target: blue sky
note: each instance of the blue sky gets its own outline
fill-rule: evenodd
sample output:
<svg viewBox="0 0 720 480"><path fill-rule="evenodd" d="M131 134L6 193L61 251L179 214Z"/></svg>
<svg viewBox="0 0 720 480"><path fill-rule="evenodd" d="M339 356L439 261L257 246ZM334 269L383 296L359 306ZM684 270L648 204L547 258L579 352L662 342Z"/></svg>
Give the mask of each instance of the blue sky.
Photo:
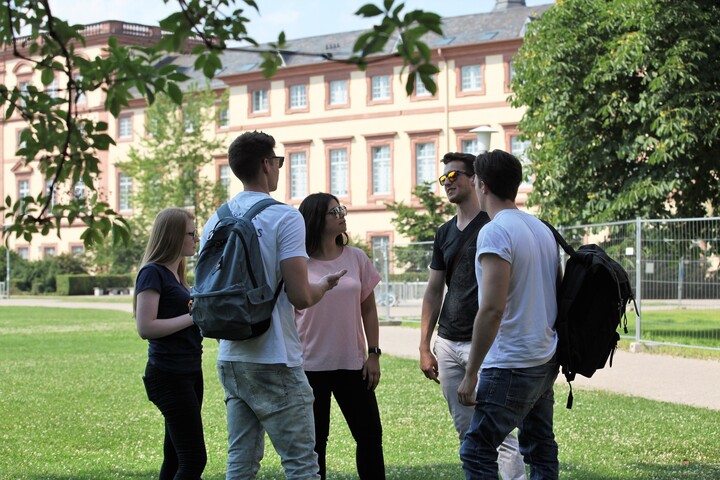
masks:
<svg viewBox="0 0 720 480"><path fill-rule="evenodd" d="M255 0L260 9L260 16L251 8L247 8L245 16L250 19L249 32L250 36L261 43L276 40L279 32L284 29L287 38L299 38L367 28L372 22L353 15L358 8L367 3L381 4L383 0ZM105 20L114 20L153 25L175 9L169 6L178 4L172 0L167 5L161 0L94 0L83 2L80 8L77 0L50 0L50 5L55 15L75 23L93 23ZM405 0L405 9L422 9L435 12L443 16L453 16L492 11L496 0ZM552 0L525 0L528 6L552 3Z"/></svg>

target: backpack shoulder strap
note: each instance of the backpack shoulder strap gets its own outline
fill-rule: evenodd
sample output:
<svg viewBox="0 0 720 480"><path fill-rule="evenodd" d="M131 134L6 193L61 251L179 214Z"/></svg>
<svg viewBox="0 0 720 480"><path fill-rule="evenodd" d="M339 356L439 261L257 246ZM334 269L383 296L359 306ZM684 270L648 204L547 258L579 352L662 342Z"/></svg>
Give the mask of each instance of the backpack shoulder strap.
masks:
<svg viewBox="0 0 720 480"><path fill-rule="evenodd" d="M268 199L263 199L257 202L251 207L243 214L243 218L250 220L256 216L262 211L266 208L272 205L282 203L272 198L266 198Z"/></svg>
<svg viewBox="0 0 720 480"><path fill-rule="evenodd" d="M271 198L267 198L261 200L257 202L250 208L244 213L242 217L248 220L251 220L266 208L272 205L277 204L281 204L283 203ZM280 281L274 293L274 301L276 301L282 289L285 280L281 277Z"/></svg>
<svg viewBox="0 0 720 480"><path fill-rule="evenodd" d="M575 254L575 250L571 247L558 231L548 222L544 220L541 220L551 231L557 243L568 255L572 256Z"/></svg>

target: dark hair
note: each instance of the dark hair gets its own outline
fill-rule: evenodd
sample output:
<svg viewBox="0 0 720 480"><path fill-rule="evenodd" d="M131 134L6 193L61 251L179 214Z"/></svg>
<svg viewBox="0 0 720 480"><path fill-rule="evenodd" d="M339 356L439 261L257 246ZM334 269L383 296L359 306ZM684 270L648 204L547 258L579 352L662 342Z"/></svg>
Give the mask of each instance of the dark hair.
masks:
<svg viewBox="0 0 720 480"><path fill-rule="evenodd" d="M273 137L263 132L255 131L250 132L246 132L236 138L231 144L228 149L228 162L231 169L235 176L243 182L252 181L257 178L263 160L272 156L274 151L275 141Z"/></svg>
<svg viewBox="0 0 720 480"><path fill-rule="evenodd" d="M306 250L309 257L320 248L321 242L321 237L326 225L326 219L329 206L331 200L335 200L339 205L339 200L333 195L329 193L315 193L306 197L299 206L299 211L303 215L306 229ZM347 234L344 232L336 237L335 241L336 245L342 246L347 244L349 240Z"/></svg>
<svg viewBox="0 0 720 480"><path fill-rule="evenodd" d="M447 164L451 162L458 161L464 163L464 171L469 174L473 174L473 163L475 159L474 155L466 153L454 152L450 152L445 154L441 161L443 164Z"/></svg>
<svg viewBox="0 0 720 480"><path fill-rule="evenodd" d="M477 156L474 163L474 171L478 180L486 184L491 192L502 199L515 201L518 189L522 181L522 166L519 160L511 154L497 149L490 152L482 153Z"/></svg>

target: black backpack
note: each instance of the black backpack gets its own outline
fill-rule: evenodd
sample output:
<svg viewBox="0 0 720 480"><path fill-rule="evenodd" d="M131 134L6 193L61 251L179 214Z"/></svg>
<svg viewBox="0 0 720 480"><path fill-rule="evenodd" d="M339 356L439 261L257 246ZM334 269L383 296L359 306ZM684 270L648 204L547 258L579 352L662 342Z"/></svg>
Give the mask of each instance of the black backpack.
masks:
<svg viewBox="0 0 720 480"><path fill-rule="evenodd" d="M191 291L191 314L193 321L200 329L203 337L233 340L243 340L259 336L269 329L273 309L283 284L282 279L274 291L267 283L257 233L251 220L268 206L281 203L271 198L262 200L253 205L242 217L234 217L226 203L217 210L219 221L210 233L199 255L195 269L195 283Z"/></svg>
<svg viewBox="0 0 720 480"><path fill-rule="evenodd" d="M554 227L545 222L552 231L557 242L570 257L566 262L564 275L558 293L558 314L555 326L558 336L558 361L570 387L566 408L571 409L573 401L572 382L578 373L590 379L597 369L602 369L608 361L611 368L613 355L620 337L616 329L622 324L624 333L628 333L627 326L626 307L631 300L639 317L627 271L600 247L593 244L581 246L577 251L570 246Z"/></svg>

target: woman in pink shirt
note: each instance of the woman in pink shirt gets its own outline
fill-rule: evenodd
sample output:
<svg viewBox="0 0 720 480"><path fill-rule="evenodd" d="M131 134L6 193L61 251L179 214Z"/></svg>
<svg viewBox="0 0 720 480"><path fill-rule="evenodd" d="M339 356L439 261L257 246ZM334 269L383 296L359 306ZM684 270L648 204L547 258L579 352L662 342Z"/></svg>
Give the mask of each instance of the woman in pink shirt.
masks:
<svg viewBox="0 0 720 480"><path fill-rule="evenodd" d="M319 279L328 272L346 268L347 273L333 290L328 291L320 302L306 310L296 310L295 320L303 346L304 368L315 396L314 411L317 455L322 479L326 478L326 448L329 433L331 394L339 405L357 445L356 462L360 479L385 479L385 474L382 441L382 430L378 407L374 391L380 380L378 318L373 290L381 278L367 255L361 250L347 245L346 220L347 208L341 205L336 197L327 193L316 193L305 198L299 209L305 220L309 280Z"/></svg>

